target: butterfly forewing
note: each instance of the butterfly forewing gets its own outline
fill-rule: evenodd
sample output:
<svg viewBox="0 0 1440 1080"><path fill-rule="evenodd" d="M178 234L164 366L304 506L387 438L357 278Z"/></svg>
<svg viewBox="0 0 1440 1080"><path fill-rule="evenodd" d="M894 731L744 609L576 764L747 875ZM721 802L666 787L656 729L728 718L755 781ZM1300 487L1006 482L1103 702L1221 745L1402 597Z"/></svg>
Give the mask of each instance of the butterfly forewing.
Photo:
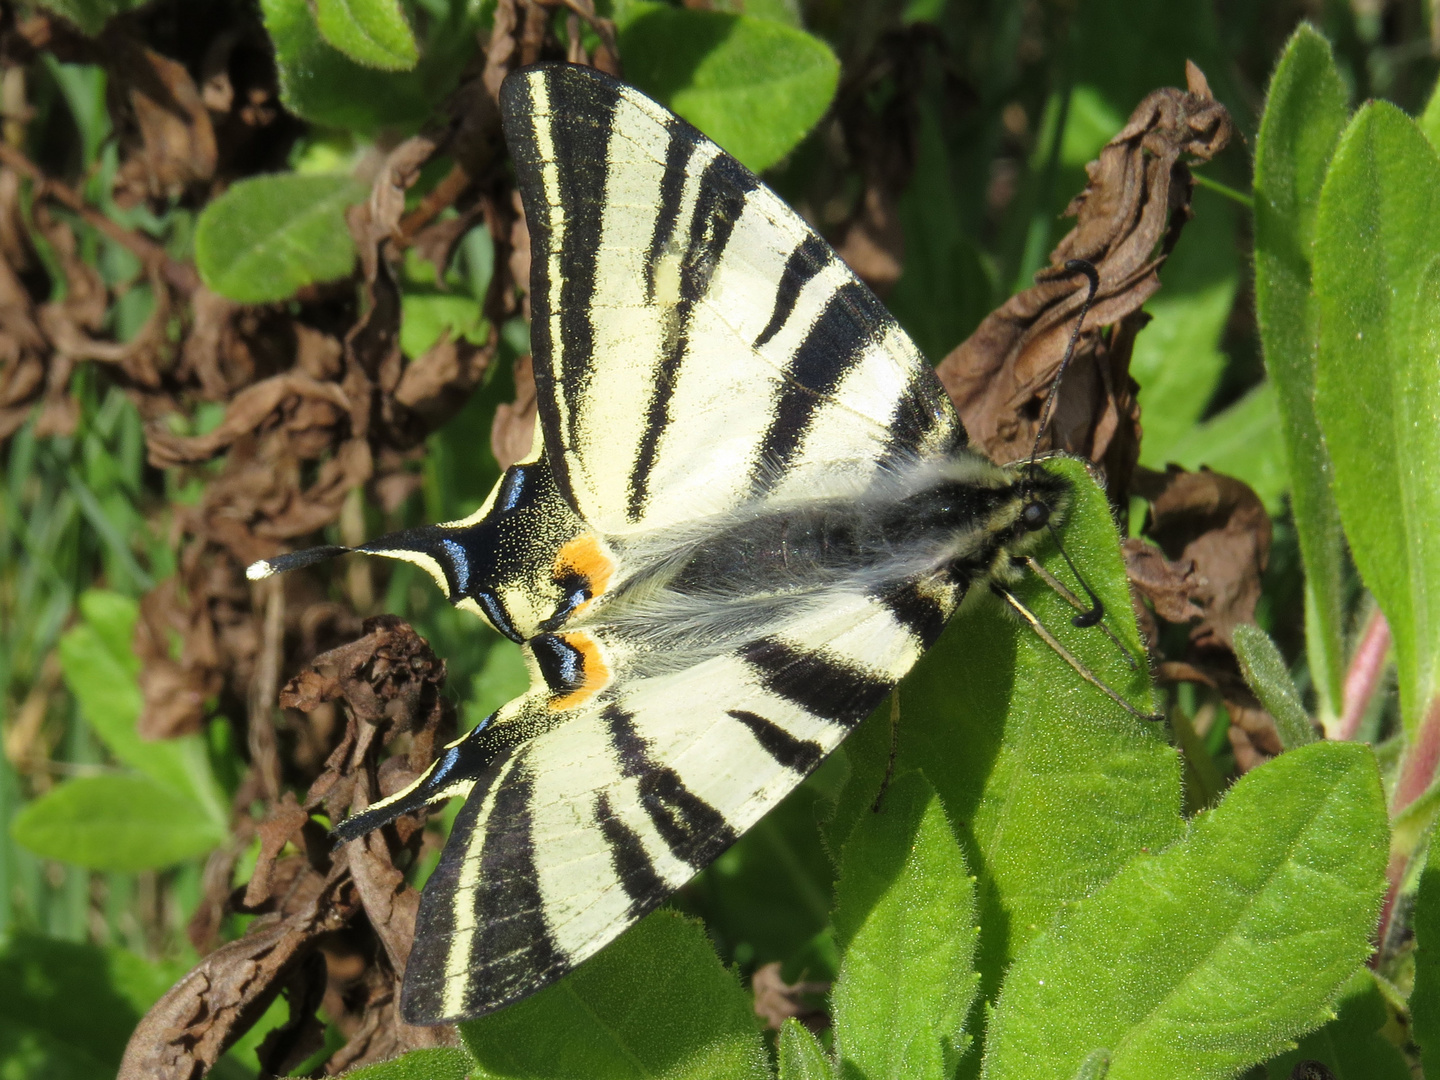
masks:
<svg viewBox="0 0 1440 1080"><path fill-rule="evenodd" d="M617 535L694 520L772 491L813 493L864 481L892 458L941 456L964 437L938 382L886 310L800 218L738 163L688 125L632 89L585 69L544 65L512 75L501 90L504 122L526 208L532 259L532 344L545 446L558 480L580 515L603 533Z"/></svg>

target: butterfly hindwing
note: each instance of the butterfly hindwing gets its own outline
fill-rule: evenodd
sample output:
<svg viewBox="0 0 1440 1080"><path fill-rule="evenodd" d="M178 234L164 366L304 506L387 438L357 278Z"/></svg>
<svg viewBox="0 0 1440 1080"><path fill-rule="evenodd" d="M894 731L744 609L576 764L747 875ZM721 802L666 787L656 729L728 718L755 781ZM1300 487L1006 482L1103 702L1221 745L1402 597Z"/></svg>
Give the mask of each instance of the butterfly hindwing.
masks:
<svg viewBox="0 0 1440 1080"><path fill-rule="evenodd" d="M545 446L558 481L579 514L602 533L617 535L694 520L771 492L810 492L844 478L862 483L890 459L941 456L965 437L934 375L885 309L794 211L704 136L636 91L587 68L543 64L511 75L501 91L504 122L526 208L532 257L532 345Z"/></svg>
<svg viewBox="0 0 1440 1080"><path fill-rule="evenodd" d="M538 989L597 951L710 862L794 788L880 700L929 643L888 598L838 592L776 624L771 632L728 652L627 682L567 713L563 721L496 760L471 791L423 897L404 989L403 1012L409 1021L432 1023L486 1013ZM935 593L945 616L958 594Z"/></svg>

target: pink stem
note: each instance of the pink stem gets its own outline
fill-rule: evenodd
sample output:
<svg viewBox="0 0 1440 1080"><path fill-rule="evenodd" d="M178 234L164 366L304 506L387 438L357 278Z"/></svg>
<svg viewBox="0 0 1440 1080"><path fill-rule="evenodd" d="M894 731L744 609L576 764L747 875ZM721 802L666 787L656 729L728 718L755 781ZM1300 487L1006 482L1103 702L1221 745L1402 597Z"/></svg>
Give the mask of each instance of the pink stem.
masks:
<svg viewBox="0 0 1440 1080"><path fill-rule="evenodd" d="M1401 772L1393 794L1391 810L1392 820L1411 803L1428 789L1440 762L1440 696L1430 702L1401 765ZM1389 885L1383 905L1377 940L1383 948L1408 858L1410 853L1392 851L1391 860L1387 870Z"/></svg>
<svg viewBox="0 0 1440 1080"><path fill-rule="evenodd" d="M1354 738L1371 701L1381 683L1391 642L1390 628L1382 613L1377 608L1368 621L1345 677L1342 714L1328 737L1338 740L1349 740Z"/></svg>
<svg viewBox="0 0 1440 1080"><path fill-rule="evenodd" d="M1392 818L1427 790L1433 780L1437 765L1440 765L1440 697L1430 702L1402 762L1401 771L1393 794L1391 812Z"/></svg>

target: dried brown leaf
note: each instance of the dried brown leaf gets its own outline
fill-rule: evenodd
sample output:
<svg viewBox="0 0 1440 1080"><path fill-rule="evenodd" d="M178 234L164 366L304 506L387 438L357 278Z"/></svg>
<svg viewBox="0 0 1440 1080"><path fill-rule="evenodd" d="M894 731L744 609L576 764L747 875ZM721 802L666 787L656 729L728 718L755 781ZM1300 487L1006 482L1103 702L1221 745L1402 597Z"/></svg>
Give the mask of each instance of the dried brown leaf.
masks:
<svg viewBox="0 0 1440 1080"><path fill-rule="evenodd" d="M342 854L326 878L305 878L293 889L289 914L259 919L244 937L216 948L153 1006L132 1033L121 1064L117 1080L195 1080L212 1067L227 1047L256 1022L296 970L312 955L322 937L342 927L360 910L360 899Z"/></svg>
<svg viewBox="0 0 1440 1080"><path fill-rule="evenodd" d="M516 397L514 403L503 403L498 406L492 423L491 440L492 451L501 468L505 469L527 455L532 447L538 414L538 404L531 356L525 355L517 358L514 364L514 378L516 389Z"/></svg>
<svg viewBox="0 0 1440 1080"><path fill-rule="evenodd" d="M179 198L190 186L208 182L215 172L218 156L215 134L207 107L184 64L155 52L117 28L107 33L104 42L113 91L124 96L139 137L139 146L126 155L116 176L116 198L123 206L147 199Z"/></svg>
<svg viewBox="0 0 1440 1080"><path fill-rule="evenodd" d="M1203 608L1203 616L1190 635L1194 648L1230 651L1234 627L1253 620L1270 548L1272 529L1268 514L1253 490L1237 479L1205 469L1193 474L1172 465L1164 474L1140 469L1136 475L1135 492L1148 500L1151 506L1143 532L1157 543L1167 559L1188 567L1193 580L1204 583L1191 597Z"/></svg>
<svg viewBox="0 0 1440 1080"><path fill-rule="evenodd" d="M1135 110L1126 126L1087 168L1089 183L1067 210L1078 222L1051 254L1050 266L1036 275L1036 285L1016 295L985 319L975 333L942 361L937 370L958 410L972 442L999 463L1025 458L1034 443L1042 401L1064 355L1086 288L1084 279L1063 270L1067 259L1084 258L1096 265L1101 283L1059 398L1055 423L1042 440L1042 450L1059 449L1105 463L1114 499L1122 495L1139 449L1138 406L1127 366L1134 335L1144 323L1138 308L1159 288L1158 273L1188 218L1192 182L1184 159L1207 161L1228 143L1232 129L1226 109L1215 100L1198 69L1187 64L1188 91L1168 88L1151 93ZM1112 324L1117 329L1107 336L1101 329Z"/></svg>
<svg viewBox="0 0 1440 1080"><path fill-rule="evenodd" d="M829 983L801 981L790 985L783 980L780 963L772 962L757 968L752 977L752 989L755 1013L769 1029L779 1032L787 1019L795 1018L815 1034L829 1027L830 1021L825 1005L825 998L830 988Z"/></svg>
<svg viewBox="0 0 1440 1080"><path fill-rule="evenodd" d="M277 423L299 432L317 427L334 428L350 417L350 402L341 386L332 382L323 382L297 372L290 372L255 383L236 394L227 407L224 418L211 432L200 436L178 436L157 425L146 432L150 463L159 469L211 459L242 437Z"/></svg>

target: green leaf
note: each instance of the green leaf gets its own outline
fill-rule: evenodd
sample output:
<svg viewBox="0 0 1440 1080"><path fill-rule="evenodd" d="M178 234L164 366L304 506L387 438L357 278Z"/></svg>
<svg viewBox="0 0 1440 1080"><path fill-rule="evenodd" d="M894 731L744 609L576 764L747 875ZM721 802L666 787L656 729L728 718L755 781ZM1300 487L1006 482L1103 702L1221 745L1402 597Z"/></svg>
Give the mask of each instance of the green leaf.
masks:
<svg viewBox="0 0 1440 1080"><path fill-rule="evenodd" d="M1332 467L1315 413L1316 360L1319 336L1318 309L1311 291L1312 248L1320 189L1348 114L1348 97L1327 41L1306 23L1291 38L1273 76L1257 138L1254 183L1255 223L1255 301L1266 367L1275 386L1292 494L1292 504L1306 576L1307 652L1319 697L1322 722L1336 715L1341 707L1344 663L1344 538L1331 484Z"/></svg>
<svg viewBox="0 0 1440 1080"><path fill-rule="evenodd" d="M460 1026L462 1040L481 1066L478 1075L493 1080L703 1080L761 1080L771 1075L749 995L719 962L700 925L670 912L654 913L557 984L513 1006Z"/></svg>
<svg viewBox="0 0 1440 1080"><path fill-rule="evenodd" d="M201 211L195 233L196 264L207 286L230 299L246 303L266 303L287 298L305 285L345 277L354 265L355 248L343 215L347 207L365 198L366 187L345 176L280 174L260 176L237 182Z"/></svg>
<svg viewBox="0 0 1440 1080"><path fill-rule="evenodd" d="M1182 832L1179 759L1159 727L1135 718L1081 679L1059 656L983 589L977 589L901 688L896 771L923 770L937 791L976 876L981 931L978 959L982 994L991 999L1017 950L1047 926L1058 907L1093 892L1143 849L1160 849ZM1136 656L1143 656L1130 607L1118 538L1106 499L1079 462L1057 461L1051 467L1074 484L1075 502L1062 528L1064 546L1106 605L1107 623ZM1075 611L1040 581L1028 575L1015 591L1050 631L1097 675L1146 712L1153 708L1144 664L1131 668L1121 651L1096 629L1080 630L1069 622ZM852 774L826 832L831 851L838 851L852 824L868 813L890 754L890 730L883 708L845 741ZM1038 552L1039 561L1062 581L1076 584L1056 549L1047 543Z"/></svg>
<svg viewBox="0 0 1440 1080"><path fill-rule="evenodd" d="M1316 740L1317 736L1281 654L1269 636L1256 625L1242 624L1236 628L1234 636L1235 651L1246 681L1275 721L1283 745L1287 750Z"/></svg>
<svg viewBox="0 0 1440 1080"><path fill-rule="evenodd" d="M1440 1075L1440 866L1431 867L1427 864L1419 878L1413 918L1416 945L1414 985L1410 998L1410 1005L1413 1037L1419 1047L1424 1071L1431 1076Z"/></svg>
<svg viewBox="0 0 1440 1080"><path fill-rule="evenodd" d="M779 1080L832 1080L834 1073L829 1061L817 1039L792 1016L782 1026L778 1041Z"/></svg>
<svg viewBox="0 0 1440 1080"><path fill-rule="evenodd" d="M873 1080L947 1080L968 1042L962 1030L979 980L973 966L976 941L974 882L935 791L919 772L897 778L884 794L881 811L861 818L843 847L833 920L844 954L831 1001L838 1055L846 1072Z"/></svg>
<svg viewBox="0 0 1440 1080"><path fill-rule="evenodd" d="M888 308L932 362L938 361L976 329L994 305L995 282L983 254L967 231L963 210L957 198L954 157L947 146L939 109L923 98L917 101L916 159L914 173L897 206L897 216L904 230L904 261L901 276L885 300Z"/></svg>
<svg viewBox="0 0 1440 1080"><path fill-rule="evenodd" d="M1422 131L1433 145L1440 149L1440 81L1438 79L1425 108L1418 120L1419 125Z"/></svg>
<svg viewBox="0 0 1440 1080"><path fill-rule="evenodd" d="M1402 718L1413 741L1423 713L1440 687L1440 522L1440 424L1440 231L1440 158L1413 122L1394 106L1374 102L1361 109L1341 139L1322 192L1316 223L1315 276L1321 331L1314 406L1333 460L1335 494L1357 568L1385 614L1394 635Z"/></svg>
<svg viewBox="0 0 1440 1080"><path fill-rule="evenodd" d="M417 65L410 71L390 72L364 66L327 42L316 25L308 0L260 0L265 29L273 41L282 102L289 111L312 123L369 134L386 127L416 128L430 116L439 101L454 89L455 79L476 48L475 23L481 4L452 4L449 19L434 21Z"/></svg>
<svg viewBox="0 0 1440 1080"><path fill-rule="evenodd" d="M349 1080L467 1080L472 1074L474 1061L464 1049L443 1047L412 1051L392 1060L351 1070L342 1075Z"/></svg>
<svg viewBox="0 0 1440 1080"><path fill-rule="evenodd" d="M15 841L38 855L94 869L130 872L164 867L205 854L224 841L227 831L186 796L147 777L125 774L104 774L67 780L23 807L12 822L10 832Z"/></svg>
<svg viewBox="0 0 1440 1080"><path fill-rule="evenodd" d="M397 0L315 0L315 18L321 37L361 65L388 71L408 70L414 67L419 56L414 36Z"/></svg>
<svg viewBox="0 0 1440 1080"><path fill-rule="evenodd" d="M464 339L474 344L481 344L488 338L488 325L476 300L469 295L407 288L402 298L402 319L400 338L402 351L410 358L417 358L434 345L448 332L451 340Z"/></svg>
<svg viewBox="0 0 1440 1080"><path fill-rule="evenodd" d="M1108 1075L1111 1062L1111 1058L1108 1050L1099 1048L1088 1054L1075 1074L1074 1080L1103 1080Z"/></svg>
<svg viewBox="0 0 1440 1080"><path fill-rule="evenodd" d="M805 32L772 20L721 12L678 9L655 3L632 17L620 32L619 43L628 81L696 126L757 174L780 160L808 133L828 108L838 83L839 65L828 45Z"/></svg>
<svg viewBox="0 0 1440 1080"><path fill-rule="evenodd" d="M0 1075L9 1080L82 1080L115 1075L131 1032L145 1011L167 990L179 973L171 965L148 962L124 950L63 941L31 933L19 933L0 947Z"/></svg>
<svg viewBox="0 0 1440 1080"><path fill-rule="evenodd" d="M1235 243L1236 211L1228 201L1210 191L1198 189L1193 200L1197 228L1185 234L1161 272L1162 288L1144 307L1152 319L1135 339L1130 372L1141 387L1139 397L1144 417L1144 437L1141 447L1141 463L1162 470L1168 462L1177 461L1176 446L1195 428L1212 399L1229 360L1220 345L1239 289L1239 269Z"/></svg>
<svg viewBox="0 0 1440 1080"><path fill-rule="evenodd" d="M1283 439L1280 428L1274 384L1267 379L1225 410L1193 426L1175 440L1164 459L1194 471L1204 466L1242 480L1252 488L1272 515L1282 514L1284 507L1284 496L1290 487Z"/></svg>
<svg viewBox="0 0 1440 1080"><path fill-rule="evenodd" d="M1296 1065L1305 1060L1319 1060L1332 1071L1336 1080L1411 1080L1412 1074L1401 1051L1379 1032L1391 1019L1391 1013L1372 973L1363 968L1343 988L1336 1006L1336 1017L1319 1029L1303 1037L1297 1048L1267 1063L1270 1080L1290 1080Z"/></svg>
<svg viewBox="0 0 1440 1080"><path fill-rule="evenodd" d="M77 606L84 620L94 631L109 654L133 674L138 674L140 667L139 660L134 654L132 644L135 626L138 618L138 604L130 597L110 590L90 589L80 595Z"/></svg>
<svg viewBox="0 0 1440 1080"><path fill-rule="evenodd" d="M148 0L39 0L40 5L71 21L90 37L98 36L111 17L140 6Z"/></svg>
<svg viewBox="0 0 1440 1080"><path fill-rule="evenodd" d="M71 629L60 639L58 652L67 687L73 694L87 723L116 759L191 800L193 812L201 813L216 825L223 826L229 818L226 803L212 769L203 739L198 735L158 741L142 740L136 726L144 702L136 678L140 666L130 645L139 608L135 601L117 593L91 590L82 595L78 604L86 622Z"/></svg>
<svg viewBox="0 0 1440 1080"><path fill-rule="evenodd" d="M988 1080L1068 1080L1096 1047L1111 1052L1108 1080L1152 1080L1156 1077L1227 1078L1279 1051L1297 1035L1328 1020L1335 995L1366 959L1385 883L1388 835L1384 795L1372 751L1363 743L1317 742L1285 754L1241 777L1215 809L1197 817L1185 839L1162 853L1141 855L1093 896L1073 903L1022 953L1009 973L991 1024L983 1076Z"/></svg>

